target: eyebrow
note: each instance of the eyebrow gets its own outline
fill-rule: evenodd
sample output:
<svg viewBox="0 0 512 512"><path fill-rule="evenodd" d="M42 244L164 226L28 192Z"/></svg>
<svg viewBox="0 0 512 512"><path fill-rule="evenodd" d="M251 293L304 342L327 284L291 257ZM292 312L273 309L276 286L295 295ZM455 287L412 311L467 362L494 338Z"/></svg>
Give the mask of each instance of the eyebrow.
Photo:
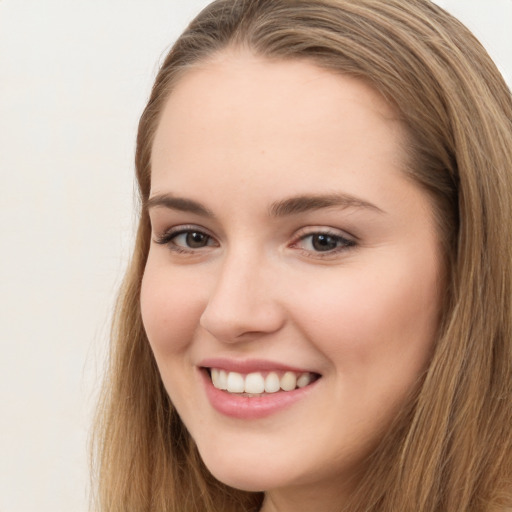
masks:
<svg viewBox="0 0 512 512"><path fill-rule="evenodd" d="M357 208L370 209L381 213L385 213L375 205L371 203L347 194L328 194L326 195L302 195L292 197L272 203L269 209L269 215L272 217L280 217L289 216L320 209L336 207L347 208ZM192 199L177 197L170 194L159 194L150 198L145 202L144 207L148 210L154 208L161 207L191 213L209 218L215 218L213 212L200 203Z"/></svg>
<svg viewBox="0 0 512 512"><path fill-rule="evenodd" d="M191 199L176 197L170 194L160 194L152 197L145 201L144 207L148 210L154 208L161 207L191 213L205 217L214 218L213 212L200 203Z"/></svg>
<svg viewBox="0 0 512 512"><path fill-rule="evenodd" d="M327 195L302 195L278 201L272 204L269 210L271 216L278 217L293 215L309 211L333 207L350 208L348 207L368 209L373 210L377 212L384 213L381 209L371 203L347 194L329 194Z"/></svg>

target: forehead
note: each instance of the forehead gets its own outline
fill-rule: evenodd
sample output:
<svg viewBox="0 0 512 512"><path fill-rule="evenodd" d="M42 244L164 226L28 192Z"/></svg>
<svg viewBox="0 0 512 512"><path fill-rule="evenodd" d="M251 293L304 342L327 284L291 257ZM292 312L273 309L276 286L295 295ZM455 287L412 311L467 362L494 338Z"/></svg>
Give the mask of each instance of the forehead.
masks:
<svg viewBox="0 0 512 512"><path fill-rule="evenodd" d="M165 105L155 137L152 153L152 188L173 188L184 178L194 178L197 184L215 172L216 184L229 186L229 181L242 175L247 179L265 172L275 181L291 184L306 176L311 180L319 169L337 176L341 166L349 173L361 165L361 156L370 159L386 159L397 167L403 166L403 128L394 110L378 92L361 80L326 70L306 60L268 60L246 52L233 50L219 55L190 69L180 78ZM318 175L319 180L327 177Z"/></svg>
<svg viewBox="0 0 512 512"><path fill-rule="evenodd" d="M304 58L285 59L281 58L271 58L258 55L247 49L234 47L226 49L188 67L178 76L170 97L180 96L186 91L191 94L203 94L205 87L211 91L219 91L228 80L242 88L232 91L231 99L235 100L245 92L252 92L256 89L263 91L271 90L277 96L287 95L292 91L312 93L310 87L314 86L320 94L340 93L339 82L340 77L345 83L345 92L350 94L352 98L359 97L386 117L394 117L394 109L366 80L344 73L323 67L312 59ZM352 86L350 92L347 86L348 82Z"/></svg>
<svg viewBox="0 0 512 512"><path fill-rule="evenodd" d="M270 60L243 50L232 49L217 54L206 61L196 64L182 74L175 85L164 107L157 132L156 145L160 142L158 135L162 127L171 128L184 135L187 125L196 129L207 127L213 122L241 122L243 118L252 125L252 131L261 126L267 133L272 127L281 128L277 123L284 120L291 122L312 121L305 116L313 115L328 122L334 116L344 117L352 113L346 109L351 103L363 106L366 112L379 117L383 120L398 123L395 109L372 87L362 80L321 68L312 62L304 59L288 60ZM254 126L255 119L259 121L258 126ZM362 121L362 111L358 114ZM333 115L327 116L328 111Z"/></svg>

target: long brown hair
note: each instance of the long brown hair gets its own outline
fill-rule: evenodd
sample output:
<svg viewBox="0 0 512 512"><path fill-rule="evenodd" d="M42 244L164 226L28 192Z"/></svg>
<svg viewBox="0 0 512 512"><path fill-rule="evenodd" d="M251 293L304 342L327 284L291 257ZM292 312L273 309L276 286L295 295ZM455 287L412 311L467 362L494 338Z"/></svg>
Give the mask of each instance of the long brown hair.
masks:
<svg viewBox="0 0 512 512"><path fill-rule="evenodd" d="M237 491L218 482L205 470L192 440L177 415L162 384L141 321L139 295L150 239L149 217L143 206L150 190L152 141L163 107L176 82L192 66L229 47L243 47L268 59L307 59L326 69L357 77L373 85L395 107L408 130L409 175L428 191L435 205L448 268L445 305L435 352L420 389L405 407L374 453L350 505L349 511L420 512L494 512L512 509L512 101L510 91L482 46L462 24L429 0L217 0L202 11L175 43L160 70L139 125L136 164L141 203L140 219L133 258L117 305L110 358L95 432L97 495L100 511L217 512L258 510L262 494Z"/></svg>

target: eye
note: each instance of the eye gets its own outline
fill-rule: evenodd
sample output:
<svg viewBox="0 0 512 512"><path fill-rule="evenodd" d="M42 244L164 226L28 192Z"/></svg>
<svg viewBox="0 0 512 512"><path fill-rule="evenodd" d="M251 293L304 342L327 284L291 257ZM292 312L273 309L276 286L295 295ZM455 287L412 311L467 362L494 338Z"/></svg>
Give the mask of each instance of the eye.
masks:
<svg viewBox="0 0 512 512"><path fill-rule="evenodd" d="M202 232L194 231L189 231L174 235L172 239L171 239L173 243L179 246L194 249L205 247L209 245L210 237Z"/></svg>
<svg viewBox="0 0 512 512"><path fill-rule="evenodd" d="M328 232L316 232L310 233L301 236L298 241L293 244L296 247L309 252L318 253L325 253L330 254L345 250L356 245L355 241L347 238L339 234Z"/></svg>
<svg viewBox="0 0 512 512"><path fill-rule="evenodd" d="M170 249L176 252L192 252L203 248L217 245L214 239L209 235L195 228L181 228L171 230L156 238L155 242L161 245L168 245Z"/></svg>

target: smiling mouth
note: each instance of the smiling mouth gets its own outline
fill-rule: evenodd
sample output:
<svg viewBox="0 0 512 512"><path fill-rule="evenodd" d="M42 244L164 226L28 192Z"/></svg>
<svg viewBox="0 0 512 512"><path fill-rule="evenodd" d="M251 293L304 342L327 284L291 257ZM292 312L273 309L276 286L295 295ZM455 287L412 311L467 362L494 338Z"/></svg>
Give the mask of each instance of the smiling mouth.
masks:
<svg viewBox="0 0 512 512"><path fill-rule="evenodd" d="M280 371L254 372L246 374L215 368L206 368L214 388L224 391L230 394L251 397L258 397L279 392L288 392L299 388L303 388L311 384L320 378L319 374L308 372Z"/></svg>

